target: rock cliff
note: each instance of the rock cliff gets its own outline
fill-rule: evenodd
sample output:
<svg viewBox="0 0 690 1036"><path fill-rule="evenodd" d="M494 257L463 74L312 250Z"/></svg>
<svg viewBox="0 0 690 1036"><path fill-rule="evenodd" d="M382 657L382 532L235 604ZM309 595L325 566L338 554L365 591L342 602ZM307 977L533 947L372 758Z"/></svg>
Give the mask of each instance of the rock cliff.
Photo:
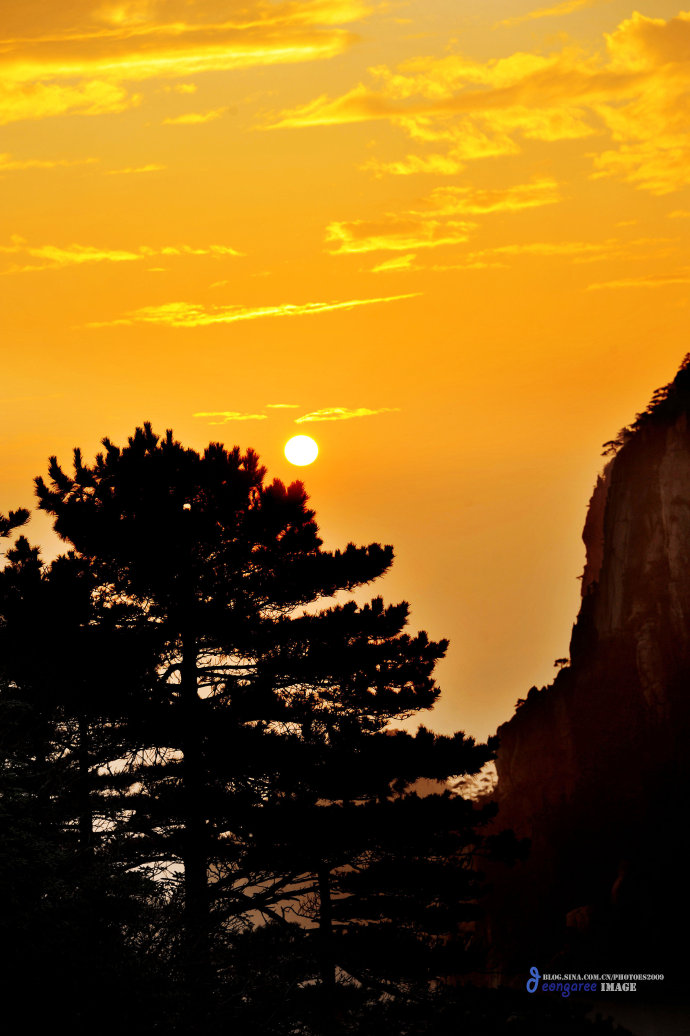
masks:
<svg viewBox="0 0 690 1036"><path fill-rule="evenodd" d="M522 972L527 965L580 957L580 962L621 971L623 964L661 968L671 930L690 919L684 874L688 849L684 815L688 803L690 711L690 356L672 383L656 393L649 408L607 446L615 454L596 483L583 532L586 550L581 609L573 630L570 662L547 689L532 689L511 720L498 729L498 824L532 840L530 858L510 870L493 872L488 934L497 970Z"/></svg>

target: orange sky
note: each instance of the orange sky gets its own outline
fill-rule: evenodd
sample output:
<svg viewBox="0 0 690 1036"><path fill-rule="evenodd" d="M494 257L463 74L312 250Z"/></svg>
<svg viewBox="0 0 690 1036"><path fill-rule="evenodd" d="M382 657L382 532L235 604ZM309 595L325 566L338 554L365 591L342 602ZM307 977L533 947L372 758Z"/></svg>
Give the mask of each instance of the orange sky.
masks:
<svg viewBox="0 0 690 1036"><path fill-rule="evenodd" d="M438 673L444 695L428 722L437 729L490 734L531 686L552 679L554 659L567 654L583 559L580 534L603 443L645 406L653 388L670 380L686 351L690 276L690 14L667 0L648 0L637 10L624 0L286 0L121 0L7 0L0 17L0 278L4 347L0 416L1 510L32 503L31 481L54 452L67 462L74 444L91 456L104 434L119 442L146 418L199 449L213 438L258 449L272 476L305 478L327 546L376 540L396 546L395 569L371 591L411 601L413 625L452 642ZM314 435L322 453L310 469L293 469L282 457L283 442L298 431ZM52 552L46 519L37 517L26 532Z"/></svg>

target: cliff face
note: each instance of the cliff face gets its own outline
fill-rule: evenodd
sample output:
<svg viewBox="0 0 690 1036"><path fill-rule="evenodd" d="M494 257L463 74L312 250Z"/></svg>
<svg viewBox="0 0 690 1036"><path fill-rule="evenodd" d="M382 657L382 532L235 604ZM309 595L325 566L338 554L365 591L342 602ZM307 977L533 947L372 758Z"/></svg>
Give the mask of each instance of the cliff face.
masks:
<svg viewBox="0 0 690 1036"><path fill-rule="evenodd" d="M620 436L617 453L598 480L589 507L583 535L587 551L580 612L572 633L570 664L546 690L533 690L512 719L498 729L498 827L510 827L533 843L529 859L511 872L492 874L491 926L497 967L522 969L535 953L570 954L576 945L609 958L619 952L652 954L661 952L668 913L677 908L667 898L679 879L671 859L687 852L682 816L687 805L690 716L690 371L686 363L673 383L656 395L654 405ZM659 876L659 860L665 859L666 879Z"/></svg>

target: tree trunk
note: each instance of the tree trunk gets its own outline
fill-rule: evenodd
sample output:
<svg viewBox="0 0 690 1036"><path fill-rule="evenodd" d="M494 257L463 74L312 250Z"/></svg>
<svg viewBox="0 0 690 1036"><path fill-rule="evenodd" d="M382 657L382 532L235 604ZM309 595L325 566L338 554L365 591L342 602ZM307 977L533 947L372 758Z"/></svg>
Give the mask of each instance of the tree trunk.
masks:
<svg viewBox="0 0 690 1036"><path fill-rule="evenodd" d="M202 703L198 696L197 673L197 643L193 633L185 633L182 639L182 689L184 834L183 854L184 870L186 964L191 989L200 994L209 980L209 902L207 878L207 849L203 794L204 788L201 711Z"/></svg>
<svg viewBox="0 0 690 1036"><path fill-rule="evenodd" d="M89 770L90 766L90 736L88 720L81 712L78 716L78 775L79 831L79 841L80 849L84 859L90 858L93 853L94 844L93 833L93 812L91 806L91 794Z"/></svg>
<svg viewBox="0 0 690 1036"><path fill-rule="evenodd" d="M335 987L335 967L332 940L332 911L330 881L330 868L323 863L318 870L319 899L320 903L319 910L320 964L321 984L327 995L331 994Z"/></svg>
<svg viewBox="0 0 690 1036"><path fill-rule="evenodd" d="M324 1036L330 1036L340 1029L337 1025L336 985L335 964L332 939L333 933L330 876L330 869L327 864L322 863L317 872L319 893L319 950L321 1031Z"/></svg>

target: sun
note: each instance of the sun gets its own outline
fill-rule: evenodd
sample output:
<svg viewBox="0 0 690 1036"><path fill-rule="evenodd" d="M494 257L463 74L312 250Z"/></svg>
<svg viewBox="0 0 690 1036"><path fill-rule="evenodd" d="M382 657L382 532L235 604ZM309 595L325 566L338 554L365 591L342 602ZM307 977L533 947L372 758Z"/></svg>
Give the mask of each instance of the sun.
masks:
<svg viewBox="0 0 690 1036"><path fill-rule="evenodd" d="M290 463L300 466L305 466L311 464L316 458L318 454L318 445L311 437L303 435L299 435L291 438L286 444L284 448L284 452L287 459Z"/></svg>

